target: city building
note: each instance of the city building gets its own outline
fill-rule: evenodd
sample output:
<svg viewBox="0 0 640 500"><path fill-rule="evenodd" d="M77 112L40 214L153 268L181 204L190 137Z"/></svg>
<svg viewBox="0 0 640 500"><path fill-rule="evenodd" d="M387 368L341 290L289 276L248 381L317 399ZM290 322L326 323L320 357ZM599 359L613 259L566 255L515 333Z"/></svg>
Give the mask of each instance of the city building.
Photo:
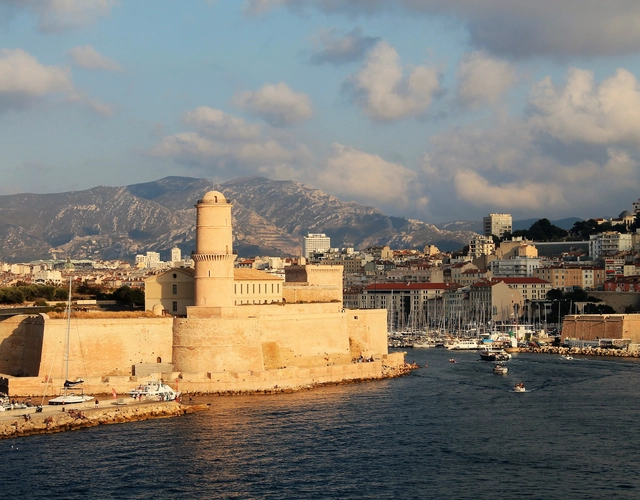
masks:
<svg viewBox="0 0 640 500"><path fill-rule="evenodd" d="M610 231L590 236L590 249L589 253L592 259L599 259L605 256L614 254L620 252L629 251L633 249L632 234L624 234L614 231Z"/></svg>
<svg viewBox="0 0 640 500"><path fill-rule="evenodd" d="M493 254L496 250L494 240L489 236L482 236L478 235L470 240L469 245L469 250L468 255L473 259L479 258L484 255L489 255Z"/></svg>
<svg viewBox="0 0 640 500"><path fill-rule="evenodd" d="M330 238L323 233L308 233L308 235L303 238L303 250L302 255L307 259L312 258L314 254L322 254L327 252L331 249L330 242Z"/></svg>
<svg viewBox="0 0 640 500"><path fill-rule="evenodd" d="M483 226L484 236L489 237L493 235L500 237L505 233L512 233L512 217L510 214L496 213L492 213L483 218Z"/></svg>

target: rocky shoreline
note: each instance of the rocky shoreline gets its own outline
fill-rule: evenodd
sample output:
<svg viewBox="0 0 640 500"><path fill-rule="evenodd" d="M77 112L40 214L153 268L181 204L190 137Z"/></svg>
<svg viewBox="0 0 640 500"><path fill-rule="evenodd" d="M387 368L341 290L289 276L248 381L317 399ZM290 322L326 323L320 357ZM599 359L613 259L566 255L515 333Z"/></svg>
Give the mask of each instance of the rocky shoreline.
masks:
<svg viewBox="0 0 640 500"><path fill-rule="evenodd" d="M539 347L533 347L519 348L518 352L540 353L566 355L602 356L617 357L625 357L640 358L640 351L628 351L624 349L598 348L587 348L547 346L543 346Z"/></svg>
<svg viewBox="0 0 640 500"><path fill-rule="evenodd" d="M94 408L78 405L72 407L45 407L41 413L36 413L34 408L23 410L13 410L9 413L0 413L0 439L43 434L48 434L104 425L141 421L150 419L175 417L209 409L209 405L203 404L186 405L172 401L170 402L146 402L121 405L111 405L100 408Z"/></svg>

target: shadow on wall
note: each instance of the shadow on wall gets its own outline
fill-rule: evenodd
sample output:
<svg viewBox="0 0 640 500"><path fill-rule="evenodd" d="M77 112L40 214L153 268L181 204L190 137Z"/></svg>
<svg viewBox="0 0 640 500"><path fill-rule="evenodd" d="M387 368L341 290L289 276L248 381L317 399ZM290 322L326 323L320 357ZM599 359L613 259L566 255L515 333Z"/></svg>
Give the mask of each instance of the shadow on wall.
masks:
<svg viewBox="0 0 640 500"><path fill-rule="evenodd" d="M16 316L0 321L0 373L17 377L35 377L39 375L44 335L44 319L40 316Z"/></svg>

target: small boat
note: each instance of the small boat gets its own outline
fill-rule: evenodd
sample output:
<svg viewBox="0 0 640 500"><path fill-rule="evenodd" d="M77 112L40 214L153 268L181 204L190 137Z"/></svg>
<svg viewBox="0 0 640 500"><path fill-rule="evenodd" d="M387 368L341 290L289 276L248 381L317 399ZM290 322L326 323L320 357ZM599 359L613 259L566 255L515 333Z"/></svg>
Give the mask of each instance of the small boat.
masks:
<svg viewBox="0 0 640 500"><path fill-rule="evenodd" d="M154 379L139 385L135 388L127 392L132 398L141 400L172 401L178 399L181 393L180 391L175 391L161 380Z"/></svg>
<svg viewBox="0 0 640 500"><path fill-rule="evenodd" d="M454 358L450 358L449 361L449 363L456 363L456 360Z"/></svg>
<svg viewBox="0 0 640 500"><path fill-rule="evenodd" d="M515 391L513 392L520 392L518 393L526 392L526 390L524 384L521 382L517 383L516 383L513 390Z"/></svg>
<svg viewBox="0 0 640 500"><path fill-rule="evenodd" d="M504 366L505 365L497 364L493 369L493 373L495 374L506 375L508 372L508 367Z"/></svg>
<svg viewBox="0 0 640 500"><path fill-rule="evenodd" d="M572 356L568 354L564 354L566 355L562 355L561 357L566 360L572 360L574 359L573 356Z"/></svg>
<svg viewBox="0 0 640 500"><path fill-rule="evenodd" d="M503 349L485 348L479 352L480 359L486 361L495 361L502 362L510 360L512 356Z"/></svg>

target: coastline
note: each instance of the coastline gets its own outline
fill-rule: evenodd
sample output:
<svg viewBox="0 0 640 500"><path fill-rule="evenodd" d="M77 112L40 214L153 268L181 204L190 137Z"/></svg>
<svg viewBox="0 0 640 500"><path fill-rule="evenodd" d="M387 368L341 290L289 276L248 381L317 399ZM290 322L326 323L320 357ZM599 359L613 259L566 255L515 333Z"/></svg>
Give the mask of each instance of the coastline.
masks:
<svg viewBox="0 0 640 500"><path fill-rule="evenodd" d="M185 405L174 401L166 402L134 402L131 398L130 402L116 405L114 401L96 408L94 402L82 404L65 406L44 406L42 413L36 413L36 407L11 410L0 413L0 439L62 432L103 425L107 425L140 421L151 419L177 417L200 411L208 410L208 405L202 404Z"/></svg>
<svg viewBox="0 0 640 500"><path fill-rule="evenodd" d="M640 351L629 351L621 349L601 348L589 348L567 347L542 346L540 347L527 347L519 348L519 352L567 355L592 356L626 357L635 358L640 358Z"/></svg>

